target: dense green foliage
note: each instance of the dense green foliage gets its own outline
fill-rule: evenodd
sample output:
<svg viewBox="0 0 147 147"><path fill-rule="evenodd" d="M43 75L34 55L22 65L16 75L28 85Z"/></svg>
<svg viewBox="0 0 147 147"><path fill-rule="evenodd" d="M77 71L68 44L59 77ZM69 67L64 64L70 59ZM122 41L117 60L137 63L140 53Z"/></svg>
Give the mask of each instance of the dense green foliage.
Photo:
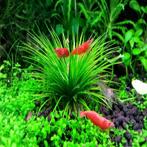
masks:
<svg viewBox="0 0 147 147"><path fill-rule="evenodd" d="M1 122L0 129L4 131L0 131L0 146L9 146L7 147L16 146L37 146L40 144L44 144L47 146L51 145L54 146L60 146L61 144L65 146L76 143L83 144L87 142L87 144L94 145L98 143L102 144L102 145L106 143L109 136L107 133L102 133L97 127L93 127L92 123L90 121L78 119L74 119L68 120L70 119L68 114L66 114L66 117L63 117L63 112L59 113L55 112L51 114L51 122L49 122L43 117L37 117L34 102L33 104L34 94L32 93L36 92L39 87L35 80L30 77L28 73L24 72L22 76L23 80L19 80L18 78L15 78L13 84L9 86L4 83L3 80L0 84L1 86L0 93L1 97L0 102L0 120ZM26 117L30 111L34 114L27 120ZM81 131L83 135L79 136L79 132L81 135ZM105 136L104 140L100 135L104 137ZM71 143L69 140L71 137ZM88 131L89 133L84 134ZM111 144L111 142L108 143Z"/></svg>
<svg viewBox="0 0 147 147"><path fill-rule="evenodd" d="M77 147L86 146L90 147L97 146L102 147L125 146L129 146L128 141L134 147L146 147L147 129L147 118L138 114L147 113L147 95L138 95L131 85L131 79L137 78L147 83L147 0L55 0L24 0L23 2L18 0L0 0L0 147L35 147L40 146L45 147L52 146ZM136 106L138 115L134 116L134 122L127 122L127 126L122 125L105 132L101 130L87 119L79 118L79 110L94 110L100 113L101 102L107 109L112 101L116 104L119 102L127 102ZM76 48L89 39L93 38L89 51L82 55L71 55L72 50ZM71 56L60 58L56 55L55 48L60 48L62 47L67 48ZM133 123L142 125L141 129L136 131L132 125ZM108 86L112 86L116 90L115 92ZM118 114L125 113L122 109ZM110 120L114 122L117 118ZM117 59L119 58L119 64Z"/></svg>
<svg viewBox="0 0 147 147"><path fill-rule="evenodd" d="M100 146L105 146L109 145L113 147L115 143L110 140L109 132L102 132L98 127L93 125L88 119L80 118L75 116L71 119L67 113L60 111L61 112L56 111L51 113L50 116L51 120L49 121L43 117L37 117L38 110L33 101L37 97L33 94L36 93L40 87L38 83L30 75L32 68L24 69L21 68L17 64L13 67L16 71L12 74L13 76L13 83L5 82L6 78L3 77L0 83L1 88L0 91L1 98L0 101L0 120L1 122L0 129L4 131L0 131L0 141L1 139L0 145L5 147L6 146L10 147L13 146L37 146L41 145L48 146L62 146L60 145L67 146L83 146L81 145L96 146L97 144ZM146 130L145 128L141 134L133 130L129 130L131 133L133 140L133 145L140 145L140 143L144 142L144 137L146 137ZM117 129L111 130L114 131L113 136L122 135L122 146L126 142L126 138L124 136L125 131L123 130L121 131ZM6 65L9 63L5 61L3 65L3 69L0 73L4 75L7 70L8 70ZM19 77L15 77L20 71L20 69L22 70L21 74L21 78ZM140 110L145 108L145 103L139 106ZM27 117L29 112L32 112L32 114L28 119ZM144 123L145 127L147 127L146 119ZM131 98L127 94L126 97Z"/></svg>

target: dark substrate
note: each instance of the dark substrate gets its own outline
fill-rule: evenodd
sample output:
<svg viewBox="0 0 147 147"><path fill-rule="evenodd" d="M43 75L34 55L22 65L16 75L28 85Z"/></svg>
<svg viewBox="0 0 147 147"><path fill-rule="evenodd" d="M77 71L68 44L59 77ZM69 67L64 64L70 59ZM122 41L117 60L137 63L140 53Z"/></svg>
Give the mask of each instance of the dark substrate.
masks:
<svg viewBox="0 0 147 147"><path fill-rule="evenodd" d="M102 106L100 109L100 112L103 113L106 118L113 121L115 125L115 127L121 130L126 130L124 134L122 135L125 137L126 141L126 144L125 142L124 147L132 147L132 136L130 132L128 130L127 132L127 127L131 130L133 130L141 132L141 131L144 127L144 117L147 116L147 108L142 111L139 110L136 106L129 103L120 103L116 104L113 104L112 106L112 110L109 110ZM110 136L112 141L115 142L116 146L119 146L122 140L122 136L115 136L113 131L110 131ZM147 138L144 138L144 141L140 143L140 147L141 146L146 143L147 139Z"/></svg>

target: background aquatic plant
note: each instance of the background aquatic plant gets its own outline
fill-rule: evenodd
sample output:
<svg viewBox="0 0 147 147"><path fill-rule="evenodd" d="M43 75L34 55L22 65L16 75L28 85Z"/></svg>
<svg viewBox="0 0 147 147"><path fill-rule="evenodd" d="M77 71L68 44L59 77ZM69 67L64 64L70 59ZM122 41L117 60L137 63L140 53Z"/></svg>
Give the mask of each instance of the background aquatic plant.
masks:
<svg viewBox="0 0 147 147"><path fill-rule="evenodd" d="M60 35L65 32L69 35L71 35L73 31L76 34L78 34L82 28L87 34L87 36L92 32L96 34L102 34L107 31L108 37L110 40L117 36L121 41L122 35L118 33L126 30L125 25L130 23L131 21L126 20L122 17L118 23L118 19L124 11L127 4L128 0L111 0L110 2L106 0L94 0L96 1L88 0L78 0L80 1L74 0L75 1L69 0L68 1L62 0L57 0L56 2L52 0L25 0L23 3L18 0L6 0L4 1L0 1L0 18L1 16L0 25L0 57L6 57L7 54L12 55L19 54L16 60L21 60L20 53L16 48L20 39L25 41L28 39L27 32L33 30L36 32L38 32L37 26L45 33L47 34L47 29L44 24L51 25L55 28L56 32Z"/></svg>
<svg viewBox="0 0 147 147"><path fill-rule="evenodd" d="M104 43L102 37L100 38L95 37L89 48L87 52L81 55L74 55L70 54L69 57L65 57L59 58L56 53L55 48L65 48L69 49L69 52L76 48L84 42L84 36L82 35L79 37L73 36L72 40L67 41L63 33L63 38L60 40L54 31L50 33L50 38L42 34L38 35L30 35L30 42L27 43L21 48L32 56L25 56L26 61L31 63L35 66L35 70L33 74L37 79L38 81L42 83L42 89L40 89L41 94L42 92L43 97L47 97L51 107L59 106L59 108L69 111L73 110L76 111L82 106L88 108L89 102L93 101L98 104L102 103L107 105L107 102L103 95L100 92L100 88L97 83L101 80L106 80L106 78L111 71L110 66L114 64L117 58L111 58L114 51L114 46L112 50L110 43Z"/></svg>

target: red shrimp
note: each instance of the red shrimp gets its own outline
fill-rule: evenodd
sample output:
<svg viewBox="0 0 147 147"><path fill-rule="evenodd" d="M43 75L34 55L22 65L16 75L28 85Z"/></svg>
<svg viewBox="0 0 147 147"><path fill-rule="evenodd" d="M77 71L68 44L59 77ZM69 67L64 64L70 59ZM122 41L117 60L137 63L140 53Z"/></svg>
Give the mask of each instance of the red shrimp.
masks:
<svg viewBox="0 0 147 147"><path fill-rule="evenodd" d="M114 123L101 116L97 113L94 111L83 111L81 112L80 113L80 117L84 117L85 116L89 119L90 119L93 124L97 126L103 130L109 129L110 127L114 127Z"/></svg>
<svg viewBox="0 0 147 147"><path fill-rule="evenodd" d="M91 42L92 44L93 39L90 39L88 40L78 47L76 48L72 51L72 55L78 54L79 55L85 53L90 47Z"/></svg>
<svg viewBox="0 0 147 147"><path fill-rule="evenodd" d="M64 57L68 57L69 56L69 52L67 48L56 48L55 51L57 55L59 58Z"/></svg>

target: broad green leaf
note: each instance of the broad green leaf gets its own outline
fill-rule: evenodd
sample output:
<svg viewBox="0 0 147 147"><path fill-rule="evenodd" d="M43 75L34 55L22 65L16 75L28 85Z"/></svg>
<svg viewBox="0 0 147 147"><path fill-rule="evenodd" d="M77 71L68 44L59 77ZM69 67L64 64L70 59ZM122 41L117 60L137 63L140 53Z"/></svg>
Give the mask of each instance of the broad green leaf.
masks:
<svg viewBox="0 0 147 147"><path fill-rule="evenodd" d="M140 60L145 70L147 71L147 58L146 58L142 56L141 58L140 56Z"/></svg>
<svg viewBox="0 0 147 147"><path fill-rule="evenodd" d="M142 24L146 25L146 21L142 18L140 18L137 22L136 26L138 24ZM137 29L137 28L136 27L136 29Z"/></svg>
<svg viewBox="0 0 147 147"><path fill-rule="evenodd" d="M144 44L143 49L142 47L142 51L147 51L147 44Z"/></svg>
<svg viewBox="0 0 147 147"><path fill-rule="evenodd" d="M122 55L124 55L123 59L125 60L129 60L131 57L130 53L126 52Z"/></svg>
<svg viewBox="0 0 147 147"><path fill-rule="evenodd" d="M0 67L0 71L5 68L4 64L3 63Z"/></svg>
<svg viewBox="0 0 147 147"><path fill-rule="evenodd" d="M147 49L145 52L145 56L147 59Z"/></svg>
<svg viewBox="0 0 147 147"><path fill-rule="evenodd" d="M134 42L135 38L133 37L129 42L132 50L133 46L134 48L135 40Z"/></svg>
<svg viewBox="0 0 147 147"><path fill-rule="evenodd" d="M141 10L146 14L147 14L147 6L143 7L145 6L141 6Z"/></svg>
<svg viewBox="0 0 147 147"><path fill-rule="evenodd" d="M123 59L123 63L127 66L129 65L131 61L131 57L130 53L126 52L122 55L125 56L121 59Z"/></svg>
<svg viewBox="0 0 147 147"><path fill-rule="evenodd" d="M6 74L0 73L0 79L6 78L8 76Z"/></svg>
<svg viewBox="0 0 147 147"><path fill-rule="evenodd" d="M132 40L135 42L133 43L141 43L142 42L140 37L136 36L134 36Z"/></svg>
<svg viewBox="0 0 147 147"><path fill-rule="evenodd" d="M143 31L143 29L139 29L135 32L135 36L139 36L138 37L142 35Z"/></svg>
<svg viewBox="0 0 147 147"><path fill-rule="evenodd" d="M130 29L132 30L128 30L125 35L125 43L127 43L130 39L131 41L131 37L132 38L134 34L134 30Z"/></svg>
<svg viewBox="0 0 147 147"><path fill-rule="evenodd" d="M133 9L138 12L141 12L141 9L139 3L138 4L137 0L131 0L129 4L129 6Z"/></svg>

